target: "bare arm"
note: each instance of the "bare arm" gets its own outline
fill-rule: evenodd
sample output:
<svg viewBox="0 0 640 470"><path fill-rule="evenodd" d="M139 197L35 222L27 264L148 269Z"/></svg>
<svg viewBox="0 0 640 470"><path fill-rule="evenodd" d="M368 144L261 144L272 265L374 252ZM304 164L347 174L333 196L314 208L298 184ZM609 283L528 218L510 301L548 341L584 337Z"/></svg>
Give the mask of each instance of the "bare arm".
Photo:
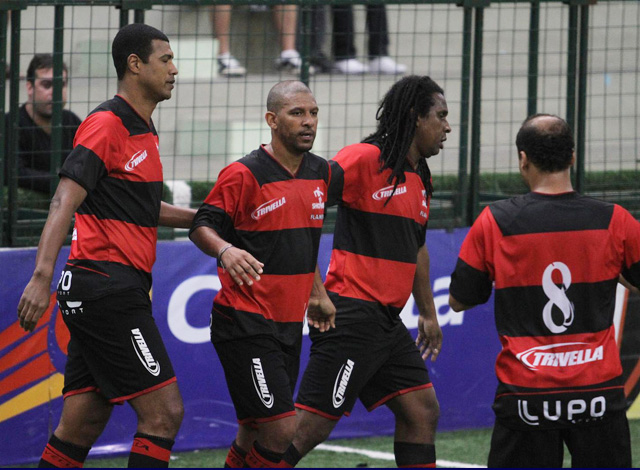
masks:
<svg viewBox="0 0 640 470"><path fill-rule="evenodd" d="M430 354L431 360L435 361L440 353L442 345L442 332L437 319L436 311L431 288L429 271L430 267L430 258L426 246L422 246L418 252L417 265L413 285L413 295L420 314L418 321L418 335L416 339L416 345L419 346L422 357L425 361Z"/></svg>
<svg viewBox="0 0 640 470"><path fill-rule="evenodd" d="M633 293L638 294L640 293L640 291L637 287L633 285L628 281L621 275L619 275L619 283L626 287L629 291Z"/></svg>
<svg viewBox="0 0 640 470"><path fill-rule="evenodd" d="M159 225L177 228L190 228L194 217L196 213L196 209L184 208L180 207L163 202L162 201L160 210Z"/></svg>
<svg viewBox="0 0 640 470"><path fill-rule="evenodd" d="M328 296L321 277L318 266L316 266L314 281L309 301L307 313L307 321L310 326L318 328L321 333L327 331L331 328L335 328L335 319L336 309Z"/></svg>
<svg viewBox="0 0 640 470"><path fill-rule="evenodd" d="M215 230L209 227L199 226L190 235L191 239L197 247L210 256L217 258L219 263L222 263L221 267L226 270L237 284L241 286L246 282L249 286L253 285L253 280L259 281L262 273L264 264L255 259L251 254L246 251L236 247L230 246L231 244L221 238ZM224 250L221 256L219 255L222 250Z"/></svg>
<svg viewBox="0 0 640 470"><path fill-rule="evenodd" d="M55 193L51 201L49 212L40 240L36 257L36 265L31 279L27 285L18 304L18 315L21 327L27 331L33 331L38 321L46 310L50 300L50 286L53 276L53 272L59 252L67 236L73 215L87 195L86 191L78 184L69 178L62 177Z"/></svg>

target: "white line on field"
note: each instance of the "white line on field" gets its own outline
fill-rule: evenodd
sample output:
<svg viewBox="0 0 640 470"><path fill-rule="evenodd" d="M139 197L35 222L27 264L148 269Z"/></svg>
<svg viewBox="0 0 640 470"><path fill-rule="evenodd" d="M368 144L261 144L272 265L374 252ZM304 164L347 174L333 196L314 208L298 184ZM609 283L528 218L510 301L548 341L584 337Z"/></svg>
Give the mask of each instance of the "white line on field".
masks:
<svg viewBox="0 0 640 470"><path fill-rule="evenodd" d="M334 445L320 444L315 449L335 452L350 453L363 455L374 459L395 461L394 454L387 452L374 451L349 447L339 446ZM438 459L436 462L437 466L451 468L487 468L486 466L469 464L468 463L456 462Z"/></svg>

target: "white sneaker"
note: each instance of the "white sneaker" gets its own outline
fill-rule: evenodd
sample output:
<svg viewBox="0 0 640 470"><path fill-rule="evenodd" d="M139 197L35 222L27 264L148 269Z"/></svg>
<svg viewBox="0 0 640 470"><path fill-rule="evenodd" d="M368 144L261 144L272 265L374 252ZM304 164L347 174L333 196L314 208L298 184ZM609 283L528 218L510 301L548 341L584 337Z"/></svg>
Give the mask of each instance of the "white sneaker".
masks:
<svg viewBox="0 0 640 470"><path fill-rule="evenodd" d="M299 54L296 50L291 49L282 51L280 57L276 61L275 65L278 70L289 72L295 74L300 74L302 65L302 60ZM313 75L316 69L311 65L309 67L309 74Z"/></svg>
<svg viewBox="0 0 640 470"><path fill-rule="evenodd" d="M381 56L373 59L369 61L369 72L373 73L382 74L402 74L406 72L407 68L405 65L397 63L389 56Z"/></svg>
<svg viewBox="0 0 640 470"><path fill-rule="evenodd" d="M246 68L243 67L234 56L229 53L225 53L220 55L219 54L217 61L218 61L219 71L220 75L227 77L241 77L246 75Z"/></svg>
<svg viewBox="0 0 640 470"><path fill-rule="evenodd" d="M369 72L369 67L361 62L354 58L350 58L334 62L334 68L339 72L345 74L363 74Z"/></svg>

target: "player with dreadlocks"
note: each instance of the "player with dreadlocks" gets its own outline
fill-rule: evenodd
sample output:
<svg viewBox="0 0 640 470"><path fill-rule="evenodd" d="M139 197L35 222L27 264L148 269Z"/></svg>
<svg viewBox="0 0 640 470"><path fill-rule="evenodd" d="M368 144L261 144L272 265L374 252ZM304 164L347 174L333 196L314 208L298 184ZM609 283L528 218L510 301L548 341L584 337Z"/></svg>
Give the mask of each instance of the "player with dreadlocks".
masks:
<svg viewBox="0 0 640 470"><path fill-rule="evenodd" d="M330 161L332 177L327 204L338 204L338 210L331 261L325 285L318 278L309 303L310 312L324 299L325 288L336 309L335 328L321 334L319 329L310 327L311 353L297 399L297 429L293 442L283 459L292 467L312 449L327 438L342 415L349 415L358 398L371 411L384 403L394 413L396 420L394 449L397 466L435 467L435 435L439 412L439 405L424 362L430 354L435 361L441 349L442 333L438 324L429 277L429 256L425 243L427 221L432 190L430 173L426 159L439 153L451 129L447 120L448 110L442 89L428 76L408 76L393 85L382 101L377 113L378 129L361 143L345 147ZM412 292L419 310L418 335L415 342L399 316Z"/></svg>

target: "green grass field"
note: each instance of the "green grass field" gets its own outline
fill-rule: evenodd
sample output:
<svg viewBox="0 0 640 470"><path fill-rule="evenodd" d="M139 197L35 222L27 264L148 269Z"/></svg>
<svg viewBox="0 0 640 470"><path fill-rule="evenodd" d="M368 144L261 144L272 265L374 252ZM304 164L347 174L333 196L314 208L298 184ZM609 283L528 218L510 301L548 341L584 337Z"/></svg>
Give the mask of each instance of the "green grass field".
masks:
<svg viewBox="0 0 640 470"><path fill-rule="evenodd" d="M395 467L393 456L393 438L389 437L327 441L320 449L314 450L300 462L299 467L314 468ZM438 466L447 467L463 467L486 466L491 433L490 429L449 432L442 432L437 435L437 454ZM172 457L171 466L185 468L207 468L223 466L227 449L218 449L176 453ZM127 465L127 457L115 458L89 458L85 464L86 468L121 468ZM633 468L640 468L640 420L632 420L630 424L633 449ZM564 467L570 467L570 461L566 451Z"/></svg>

